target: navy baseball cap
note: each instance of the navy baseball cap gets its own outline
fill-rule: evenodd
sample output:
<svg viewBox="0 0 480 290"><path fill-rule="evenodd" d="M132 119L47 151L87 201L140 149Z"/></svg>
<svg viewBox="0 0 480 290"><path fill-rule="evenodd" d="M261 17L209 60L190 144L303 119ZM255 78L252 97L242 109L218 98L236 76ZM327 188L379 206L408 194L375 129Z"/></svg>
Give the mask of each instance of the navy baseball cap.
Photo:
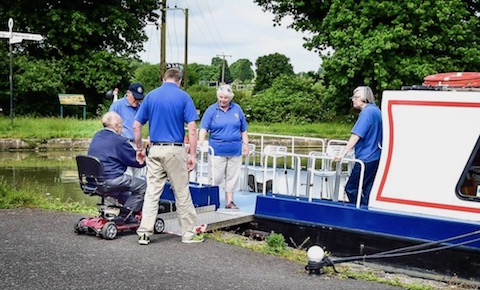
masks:
<svg viewBox="0 0 480 290"><path fill-rule="evenodd" d="M144 86L140 83L133 83L129 86L128 90L131 91L135 99L139 100L143 100L144 98Z"/></svg>

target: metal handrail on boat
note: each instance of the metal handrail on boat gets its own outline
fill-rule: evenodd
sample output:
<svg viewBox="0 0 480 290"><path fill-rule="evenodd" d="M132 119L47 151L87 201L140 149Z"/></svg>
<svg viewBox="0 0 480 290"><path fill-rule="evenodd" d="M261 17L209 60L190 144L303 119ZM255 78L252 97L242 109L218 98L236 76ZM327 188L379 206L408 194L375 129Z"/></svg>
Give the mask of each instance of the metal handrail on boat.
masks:
<svg viewBox="0 0 480 290"><path fill-rule="evenodd" d="M307 169L310 173L317 171L315 167L316 161L320 159L323 163L325 159L330 162L335 163L335 181L333 193L332 198L333 201L338 201L338 199L340 188L340 180L342 173L342 163L352 162L353 163L359 163L361 167L360 173L358 190L358 194L356 202L356 207L359 208L363 189L362 183L363 184L365 168L363 161L353 158L342 158L342 160L338 162L334 161L335 156L330 156L326 154L322 155L308 154L309 162ZM310 189L312 174L307 174L307 179L306 196L308 197L308 201L312 202L313 198L310 193Z"/></svg>
<svg viewBox="0 0 480 290"><path fill-rule="evenodd" d="M310 141L314 143L320 144L322 152L325 152L326 146L326 140L323 138L307 137L283 135L270 134L256 133L249 133L249 137L250 136L260 137L260 144L256 147L260 149L260 153L259 151L260 156L264 156L264 148L266 145L265 139L268 138L279 140L280 143L284 143L280 140L288 140L285 142L290 144L290 153L293 154L295 153L295 148L299 141L308 142ZM294 164L293 158L291 163L290 168L293 168ZM262 166L263 164L263 160L260 160Z"/></svg>
<svg viewBox="0 0 480 290"><path fill-rule="evenodd" d="M335 180L333 193L332 194L332 201L338 201L338 198L340 190L340 180L343 174L342 169L342 164L349 163L359 163L361 167L359 180L358 195L356 202L356 207L359 208L363 189L362 186L364 178L365 165L361 160L353 158L344 158L338 162L334 162L334 157L326 154L320 155L303 154L287 152L281 152L281 157L278 152L266 152L262 158L263 162L257 166L259 170L263 171L263 187L261 193L262 195L266 195L266 171L273 171L275 175L277 162L275 162L277 157L286 158L292 158L293 167L289 170L293 170L293 184L292 188L293 192L287 194L298 197L305 196L310 203L313 199L310 189L313 186L310 173L315 170L318 170L315 167L316 161L322 159L322 163L326 161L335 165ZM302 176L306 176L304 184L301 179L301 171L308 172ZM269 158L272 159L272 167L267 167ZM308 164L306 168L302 168L302 160ZM305 184L305 190L303 195L301 186ZM274 190L273 193L284 194ZM287 192L289 180L287 178ZM285 170L285 167L278 169Z"/></svg>

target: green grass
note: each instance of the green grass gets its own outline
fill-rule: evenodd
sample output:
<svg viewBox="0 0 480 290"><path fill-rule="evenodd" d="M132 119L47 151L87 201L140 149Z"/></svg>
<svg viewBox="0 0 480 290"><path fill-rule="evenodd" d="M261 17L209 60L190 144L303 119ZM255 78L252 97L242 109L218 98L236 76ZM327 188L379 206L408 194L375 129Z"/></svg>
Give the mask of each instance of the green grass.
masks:
<svg viewBox="0 0 480 290"><path fill-rule="evenodd" d="M20 117L14 118L13 127L12 127L10 118L3 116L0 119L0 138L33 139L42 140L46 140L54 138L91 138L95 132L103 128L100 119L92 119L84 120L73 118L56 118L52 117L48 118ZM280 123L270 124L253 122L249 124L249 132L312 137L335 139L347 139L353 124L343 121L328 123L321 123L294 125L286 123ZM144 136L148 136L148 126L144 126Z"/></svg>
<svg viewBox="0 0 480 290"><path fill-rule="evenodd" d="M26 139L33 138L41 140L46 140L54 138L87 138L92 137L93 133L101 129L102 125L100 119L82 120L71 118L42 118L20 117L14 118L13 129L9 117L2 117L0 120L0 138L11 138Z"/></svg>
<svg viewBox="0 0 480 290"><path fill-rule="evenodd" d="M39 208L48 210L81 213L92 215L96 215L97 211L96 207L87 205L85 203L68 201L64 202L59 199L47 194L42 194L48 191L37 184L22 184L14 188L4 182L0 182L0 209L25 208Z"/></svg>
<svg viewBox="0 0 480 290"><path fill-rule="evenodd" d="M348 139L353 124L343 123L345 122L334 122L330 123L319 123L295 125L284 123L267 124L261 123L249 123L249 132L258 133L284 135L289 135L320 138L337 139Z"/></svg>
<svg viewBox="0 0 480 290"><path fill-rule="evenodd" d="M306 251L301 244L298 248L287 247L284 237L280 234L273 232L262 241L258 241L251 238L234 234L229 232L219 231L213 231L212 233L204 234L205 237L224 243L245 248L255 252L277 256L307 266L308 260ZM385 284L411 290L433 290L434 288L421 282L408 282L396 277L390 278L385 277L385 273L381 271L357 269L352 268L350 263L336 265L336 269L340 272L336 274L331 267L323 267L323 275L326 275L342 279L357 279Z"/></svg>

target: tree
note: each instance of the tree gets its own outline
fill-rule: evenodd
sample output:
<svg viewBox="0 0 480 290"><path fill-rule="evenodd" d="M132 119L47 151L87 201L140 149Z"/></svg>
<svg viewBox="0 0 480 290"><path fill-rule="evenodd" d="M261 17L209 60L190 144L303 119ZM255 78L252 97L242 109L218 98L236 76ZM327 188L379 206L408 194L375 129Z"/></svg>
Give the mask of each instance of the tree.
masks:
<svg viewBox="0 0 480 290"><path fill-rule="evenodd" d="M253 65L251 61L247 59L240 59L230 65L229 69L231 73L232 78L235 80L239 80L243 82L250 81L254 78L254 72L252 68L252 64Z"/></svg>
<svg viewBox="0 0 480 290"><path fill-rule="evenodd" d="M199 81L201 81L214 82L218 80L219 70L218 72L218 67L213 65L206 65L194 63L188 65L189 73L190 74L194 73L197 77Z"/></svg>
<svg viewBox="0 0 480 290"><path fill-rule="evenodd" d="M328 116L327 109L323 104L322 92L323 88L321 84L316 82L311 78L285 74L276 78L273 82L272 86L254 96L247 106L244 106L244 111L251 116L252 120L264 122L277 123L285 122L298 123L310 123L316 121L326 121Z"/></svg>
<svg viewBox="0 0 480 290"><path fill-rule="evenodd" d="M253 0L259 5L275 14L274 22L278 23L286 16L293 17L292 29L309 32L313 35L306 39L305 47L318 51L325 51L330 48L332 52L324 54L322 66L325 70L325 81L330 93L331 101L338 111L346 112L350 107L349 95L356 86L362 84L370 85L379 95L384 89L398 89L404 85L420 84L425 76L438 72L457 71L480 71L480 50L478 46L480 35L479 13L480 3L472 0L466 1L456 0L422 1L408 0L404 1L346 0L319 1L313 0L300 1L276 0Z"/></svg>
<svg viewBox="0 0 480 290"><path fill-rule="evenodd" d="M159 64L155 64L155 65L146 63L148 64L142 64L139 68L135 70L135 77L133 81L142 83L143 84L145 89L145 93L147 93L156 88L161 84L159 78L160 68Z"/></svg>
<svg viewBox="0 0 480 290"><path fill-rule="evenodd" d="M154 11L160 7L157 0L133 1L114 0L104 1L73 1L61 0L57 1L39 0L37 1L0 1L0 19L7 19L11 16L14 20L14 31L40 33L45 39L41 42L30 42L26 41L14 45L15 57L26 56L31 60L50 62L55 68L59 61L66 73L62 78L62 86L55 89L56 93L64 93L63 89L70 93L83 93L86 98L88 107L91 112L95 112L97 105L104 101L104 93L115 86L126 87L134 74L129 65L132 61L143 48L143 42L148 38L143 29L148 21L154 21L159 17ZM45 98L45 91L36 93L34 97ZM17 83L16 92L28 92L28 88L19 88ZM16 64L17 72L27 71ZM32 85L36 80L32 79L24 85ZM31 106L32 110L42 110L37 106ZM0 74L4 74L6 68L2 66ZM48 98L56 97L49 94ZM3 51L5 46L0 46ZM2 87L0 91L6 89Z"/></svg>
<svg viewBox="0 0 480 290"><path fill-rule="evenodd" d="M258 58L255 64L257 68L256 71L256 81L253 93L259 92L264 90L270 87L275 79L280 76L284 74L289 75L294 75L293 67L290 63L290 59L284 55L279 53L275 53L264 56Z"/></svg>
<svg viewBox="0 0 480 290"><path fill-rule="evenodd" d="M17 88L14 100L15 106L15 113L21 115L36 115L42 113L42 115L54 116L59 114L58 93L65 92L64 82L67 77L66 69L62 61L52 60L54 61L40 60L30 60L25 56L21 56L16 59L19 68L14 76L14 82ZM42 112L35 110L31 108L42 108Z"/></svg>

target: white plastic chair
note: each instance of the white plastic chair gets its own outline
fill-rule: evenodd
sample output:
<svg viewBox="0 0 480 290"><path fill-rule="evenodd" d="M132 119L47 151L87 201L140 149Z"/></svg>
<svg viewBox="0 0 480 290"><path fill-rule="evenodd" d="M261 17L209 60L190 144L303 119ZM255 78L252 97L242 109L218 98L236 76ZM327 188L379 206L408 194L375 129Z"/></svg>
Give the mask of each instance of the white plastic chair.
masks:
<svg viewBox="0 0 480 290"><path fill-rule="evenodd" d="M256 145L254 144L250 144L249 142L248 146L249 150L248 156L247 154L244 159L243 170L243 175L242 190L244 191L248 191L248 168L251 167L255 167L256 165L256 156L257 152L254 150L256 149Z"/></svg>
<svg viewBox="0 0 480 290"><path fill-rule="evenodd" d="M341 182L345 183L348 178L353 167L353 165L346 161L341 160L340 164L334 167L334 163L333 158L336 156L342 155L346 147L347 141L334 140L338 143L329 142L327 146L326 152L313 151L308 154L311 156L310 164L308 169L310 176L310 180L313 181L314 177L317 176L321 178L320 187L320 198L325 199L332 199L336 200L338 197L334 195L335 183L338 182L337 188ZM354 158L353 149L344 158ZM316 167L320 159L320 167ZM337 166L341 166L338 170L341 170L337 172ZM336 180L337 175L341 180ZM346 163L346 168L343 167ZM342 142L344 144L337 144Z"/></svg>
<svg viewBox="0 0 480 290"><path fill-rule="evenodd" d="M261 158L262 158L262 162L261 166L247 166L247 176L250 171L254 172L253 176L254 176L253 188L255 192L258 192L258 184L259 182L263 183L262 188L262 192L264 195L267 191L267 185L268 179L267 179L271 174L272 192L277 192L276 180L277 164L277 158L284 158L283 167L284 172L285 170L285 180L287 191L288 193L288 182L286 174L287 167L287 163L286 156L288 148L286 146L266 145L263 150ZM257 173L261 173L262 178L263 179L259 181ZM272 162L272 167L267 166L270 159Z"/></svg>
<svg viewBox="0 0 480 290"><path fill-rule="evenodd" d="M315 177L320 177L320 198L324 199L330 199L333 192L334 186L333 182L328 182L335 178L336 171L332 169L332 160L327 158L330 156L325 152L313 151L309 152L310 159L310 163L307 169L307 171L310 176L310 182L312 185Z"/></svg>
<svg viewBox="0 0 480 290"><path fill-rule="evenodd" d="M210 170L209 166L213 166L214 161L211 155L215 155L212 147L208 145L208 141L204 141L204 145L197 145L196 159L195 176L195 181L201 185L206 184L213 184L213 177Z"/></svg>

